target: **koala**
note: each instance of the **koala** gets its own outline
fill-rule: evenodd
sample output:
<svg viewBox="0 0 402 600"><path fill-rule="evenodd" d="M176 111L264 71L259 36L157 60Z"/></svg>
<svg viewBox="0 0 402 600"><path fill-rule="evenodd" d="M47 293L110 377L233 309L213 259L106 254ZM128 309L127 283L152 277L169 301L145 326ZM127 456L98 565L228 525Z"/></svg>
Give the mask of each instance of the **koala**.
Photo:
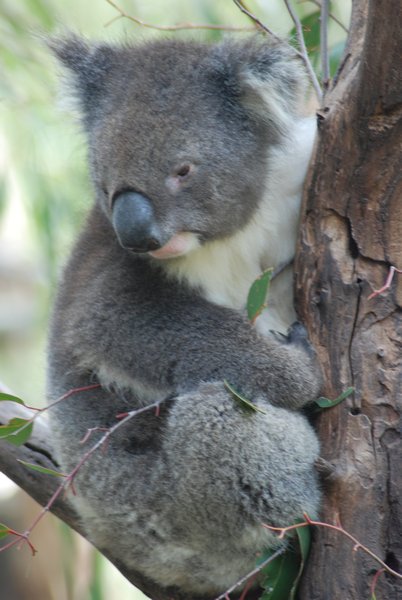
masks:
<svg viewBox="0 0 402 600"><path fill-rule="evenodd" d="M315 136L315 120L302 112L306 78L299 60L287 45L255 36L213 43L167 40L122 45L92 44L74 35L50 41L51 49L65 68L69 93L78 108L88 144L89 162L95 200L64 271L55 303L49 338L48 396L52 401L68 391L99 383L99 389L77 392L50 410L57 454L64 472L74 469L85 449L80 441L89 429L114 426L120 414L161 401L160 410L144 410L117 430L104 452L95 452L77 473L74 502L89 537L99 549L111 549L119 562L148 580L186 598L214 598L255 567L258 554L281 543L262 524L288 526L305 511L314 517L319 510L320 492L314 465L320 451L316 436L302 409L318 395L322 378L301 325L283 334L294 320L291 266L296 241L301 191ZM248 288L268 266L283 271L273 280L266 311L251 325L245 311ZM225 380L262 411L246 411L225 386Z"/></svg>

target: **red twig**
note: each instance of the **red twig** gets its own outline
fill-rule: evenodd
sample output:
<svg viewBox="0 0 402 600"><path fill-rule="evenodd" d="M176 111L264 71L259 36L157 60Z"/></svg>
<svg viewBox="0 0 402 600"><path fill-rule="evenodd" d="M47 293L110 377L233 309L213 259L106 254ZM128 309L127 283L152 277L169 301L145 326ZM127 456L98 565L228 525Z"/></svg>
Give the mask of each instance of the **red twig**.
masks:
<svg viewBox="0 0 402 600"><path fill-rule="evenodd" d="M251 577L246 584L242 593L239 599L240 600L246 600L247 595L250 589L255 581L256 575L252 577Z"/></svg>
<svg viewBox="0 0 402 600"><path fill-rule="evenodd" d="M371 600L375 600L376 596L375 595L375 591L378 580L381 574L385 572L385 570L384 568L380 568L375 574L371 583L370 588Z"/></svg>
<svg viewBox="0 0 402 600"><path fill-rule="evenodd" d="M85 386L78 388L74 388L70 390L64 394L56 400L41 408L35 408L28 406L24 404L23 406L29 410L36 411L34 415L29 419L25 420L24 424L19 428L3 438L1 438L6 440L8 436L9 437L15 436L26 429L26 428L36 420L38 416L58 404L75 394L82 392L88 391L102 387L99 383Z"/></svg>
<svg viewBox="0 0 402 600"><path fill-rule="evenodd" d="M310 525L327 528L339 532L349 539L354 543L353 551L360 549L380 564L385 571L399 579L402 579L402 575L390 567L378 556L375 553L365 546L351 534L344 529L341 525L335 525L323 522L312 520L305 512L304 515L305 521L286 527L275 527L263 524L264 527L272 531L279 532L279 539L283 538L286 533L293 530Z"/></svg>
<svg viewBox="0 0 402 600"><path fill-rule="evenodd" d="M86 433L80 441L80 444L85 444L89 439L91 437L93 433L101 431L101 432L105 432L109 431L109 428L105 427L92 427L94 428L89 428Z"/></svg>
<svg viewBox="0 0 402 600"><path fill-rule="evenodd" d="M9 528L8 533L17 536L17 539L11 541L0 548L0 553L22 541L28 544L34 555L36 551L29 539L32 532L37 525L50 509L61 494L70 488L75 496L74 483L74 479L81 468L96 451L105 444L114 433L127 422L138 415L149 410L155 409L166 399L162 399L149 405L130 411L119 421L111 427L106 429L104 434L88 451L84 453L80 460L71 472L65 476L62 482L55 491L47 503L38 514L34 521L24 533L19 533ZM100 386L96 385L69 391L69 392L47 407L53 406L73 393ZM91 429L89 435L85 436L87 440L90 436L92 431ZM103 428L93 428L98 430Z"/></svg>
<svg viewBox="0 0 402 600"><path fill-rule="evenodd" d="M25 531L25 533L21 533L16 531L11 528L7 528L7 534L16 536L19 539L13 540L6 545L1 548L0 551L11 547L20 543L26 543L29 547L33 557L37 553L36 549L30 541L28 536Z"/></svg>
<svg viewBox="0 0 402 600"><path fill-rule="evenodd" d="M392 266L391 266L385 283L384 284L380 289L376 290L374 290L372 294L369 295L368 300L370 300L375 297L386 291L390 288L393 278L396 272L397 273L402 274L402 269L397 269L396 267Z"/></svg>

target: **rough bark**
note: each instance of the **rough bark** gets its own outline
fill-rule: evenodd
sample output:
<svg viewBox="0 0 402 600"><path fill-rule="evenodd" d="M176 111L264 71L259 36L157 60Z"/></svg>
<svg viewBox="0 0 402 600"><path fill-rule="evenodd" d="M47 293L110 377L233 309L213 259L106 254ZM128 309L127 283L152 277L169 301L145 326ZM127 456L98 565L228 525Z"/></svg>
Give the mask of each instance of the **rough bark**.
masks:
<svg viewBox="0 0 402 600"><path fill-rule="evenodd" d="M297 264L297 298L300 317L307 325L324 371L326 382L325 396L335 397L351 384L356 388L353 398L322 414L317 423L324 458L336 465L336 473L326 491L322 520L333 523L339 518L344 527L399 573L402 567L402 447L400 418L402 409L402 276L397 276L388 292L369 300L370 293L383 285L391 264L402 269L402 16L400 0L361 0L354 3L351 35L340 76L325 100L315 158L306 186L304 215ZM379 566L339 534L325 529L315 530L315 541L300 593L301 600L327 600L341 597L350 600L370 600L370 583ZM401 580L381 575L376 590L378 600L402 599Z"/></svg>

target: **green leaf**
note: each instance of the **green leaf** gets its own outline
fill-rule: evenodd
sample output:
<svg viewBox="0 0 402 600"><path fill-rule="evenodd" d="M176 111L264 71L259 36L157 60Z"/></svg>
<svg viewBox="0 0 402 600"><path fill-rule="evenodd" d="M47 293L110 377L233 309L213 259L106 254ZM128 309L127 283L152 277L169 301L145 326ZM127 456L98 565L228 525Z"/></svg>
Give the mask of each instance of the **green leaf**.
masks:
<svg viewBox="0 0 402 600"><path fill-rule="evenodd" d="M0 392L0 401L8 401L17 403L23 405L25 405L24 401L21 399L13 395L5 393Z"/></svg>
<svg viewBox="0 0 402 600"><path fill-rule="evenodd" d="M316 10L308 15L301 19L301 23L303 31L303 35L307 50L309 54L315 52L319 49L320 45L320 10ZM293 27L288 37L292 40L297 40L297 36L296 27Z"/></svg>
<svg viewBox="0 0 402 600"><path fill-rule="evenodd" d="M318 406L319 408L324 409L331 408L335 406L340 403L353 393L355 389L354 387L349 387L339 396L335 399L333 400L323 397L318 398L315 402Z"/></svg>
<svg viewBox="0 0 402 600"><path fill-rule="evenodd" d="M309 554L311 545L311 534L310 527L307 526L296 529L296 531L298 538L301 558L298 573L293 583L290 594L289 600L295 600L298 586L300 579L304 569L305 564ZM300 520L299 522L304 522L304 520Z"/></svg>
<svg viewBox="0 0 402 600"><path fill-rule="evenodd" d="M248 294L247 303L247 312L249 320L253 322L261 313L266 307L266 300L270 282L272 277L273 269L271 268L262 273L261 276L256 279L251 286Z"/></svg>
<svg viewBox="0 0 402 600"><path fill-rule="evenodd" d="M0 439L4 439L8 442L16 446L22 445L28 440L32 433L33 427L33 423L29 422L29 420L18 418L14 418L10 420L8 424L0 426Z"/></svg>
<svg viewBox="0 0 402 600"><path fill-rule="evenodd" d="M289 549L262 570L262 574L266 576L262 585L265 591L259 600L288 600L294 583L299 574L300 557L291 549Z"/></svg>
<svg viewBox="0 0 402 600"><path fill-rule="evenodd" d="M6 537L10 534L10 528L5 525L1 523L0 524L0 539L2 539Z"/></svg>
<svg viewBox="0 0 402 600"><path fill-rule="evenodd" d="M306 526L296 529L300 550L298 553L295 548L290 547L281 555L262 569L261 573L265 577L261 585L265 591L259 600L295 600L298 585L309 553L311 542L311 537L310 528ZM300 519L294 523L305 523L305 519ZM266 559L268 555L266 555L262 560Z"/></svg>
<svg viewBox="0 0 402 600"><path fill-rule="evenodd" d="M309 526L305 526L296 529L296 535L297 533L302 559L304 561L306 561L308 557L311 545L311 530ZM298 523L304 523L306 522L303 518L295 522Z"/></svg>
<svg viewBox="0 0 402 600"><path fill-rule="evenodd" d="M243 396L224 379L224 385L226 388L232 395L235 400L241 403L241 406L246 409L256 412L259 412L263 414L267 414L264 410L247 399Z"/></svg>
<svg viewBox="0 0 402 600"><path fill-rule="evenodd" d="M18 459L17 459L19 463L20 463L29 468L32 470L37 471L41 473L59 477L66 477L66 475L55 470L47 468L31 463Z"/></svg>

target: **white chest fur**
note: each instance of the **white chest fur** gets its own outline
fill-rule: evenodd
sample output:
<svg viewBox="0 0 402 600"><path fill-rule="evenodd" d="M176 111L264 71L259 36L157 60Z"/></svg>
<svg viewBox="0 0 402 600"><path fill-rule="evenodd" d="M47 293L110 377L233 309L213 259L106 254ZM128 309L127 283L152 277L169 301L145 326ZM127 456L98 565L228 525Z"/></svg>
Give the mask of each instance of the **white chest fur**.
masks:
<svg viewBox="0 0 402 600"><path fill-rule="evenodd" d="M264 194L259 207L254 215L244 228L231 237L208 243L198 247L187 255L171 260L165 265L170 275L187 282L190 286L198 288L208 300L217 304L240 310L245 308L249 288L254 280L267 268L277 266L292 259L295 251L302 188L311 155L316 130L315 119L309 117L295 121L292 135L281 146L270 150L267 162L267 175ZM259 319L257 324L261 330L268 328L285 330L294 318L293 307L292 278L290 272L280 275L272 285L269 296L269 308Z"/></svg>

